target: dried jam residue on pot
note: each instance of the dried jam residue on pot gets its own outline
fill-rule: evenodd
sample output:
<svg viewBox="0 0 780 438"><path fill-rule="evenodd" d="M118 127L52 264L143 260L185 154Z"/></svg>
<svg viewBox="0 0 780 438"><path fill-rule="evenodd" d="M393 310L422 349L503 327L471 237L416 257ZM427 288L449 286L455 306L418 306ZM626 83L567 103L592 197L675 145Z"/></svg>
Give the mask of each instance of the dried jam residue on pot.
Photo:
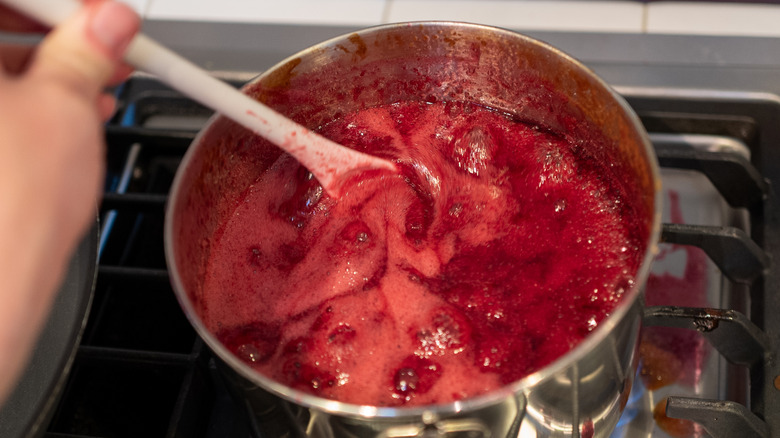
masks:
<svg viewBox="0 0 780 438"><path fill-rule="evenodd" d="M208 304L202 318L228 348L260 372L287 385L324 397L357 404L392 406L444 403L488 392L542 368L580 343L611 311L630 286L644 251L637 218L619 189L625 176L583 154L567 138L474 104L459 102L405 102L349 113L323 127L321 133L340 143L397 161L401 173L370 172L356 177L339 200L330 199L304 169L287 156L282 158L247 190L213 246L203 295Z"/></svg>

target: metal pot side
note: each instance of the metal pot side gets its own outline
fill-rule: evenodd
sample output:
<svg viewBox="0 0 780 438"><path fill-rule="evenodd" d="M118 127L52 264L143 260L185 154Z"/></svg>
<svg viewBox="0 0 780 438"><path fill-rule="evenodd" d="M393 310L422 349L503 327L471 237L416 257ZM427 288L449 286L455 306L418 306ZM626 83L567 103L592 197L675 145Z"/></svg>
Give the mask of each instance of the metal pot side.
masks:
<svg viewBox="0 0 780 438"><path fill-rule="evenodd" d="M200 319L201 286L213 232L232 209L234 199L276 160L281 151L223 117L214 117L191 145L177 173L170 196L165 226L166 255L175 292L192 325L222 362L225 378L256 414L254 419L270 429L277 426L301 435L350 437L453 436L578 436L592 429L595 436L609 436L628 398L636 369L638 337L641 323L641 290L648 274L660 228L660 178L655 155L640 122L625 101L585 67L559 50L514 32L478 25L448 22L418 22L379 26L328 41L290 57L245 86L244 91L302 124L315 128L342 114L358 109L410 99L473 101L505 111L523 119L578 139L578 147L620 174L633 176L620 189L642 221L635 231L645 244L643 260L635 282L611 315L582 343L546 368L490 394L449 404L410 408L387 408L351 405L320 398L286 387L255 372L221 345Z"/></svg>

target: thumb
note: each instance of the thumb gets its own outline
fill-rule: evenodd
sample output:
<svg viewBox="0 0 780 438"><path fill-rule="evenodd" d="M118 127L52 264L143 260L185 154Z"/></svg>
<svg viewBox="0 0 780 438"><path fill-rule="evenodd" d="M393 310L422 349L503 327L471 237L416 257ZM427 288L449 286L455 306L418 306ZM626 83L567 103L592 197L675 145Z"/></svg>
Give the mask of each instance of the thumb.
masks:
<svg viewBox="0 0 780 438"><path fill-rule="evenodd" d="M30 76L37 79L42 77L71 89L89 98L97 97L112 76L119 65L125 50L140 26L140 18L128 5L110 0L87 1L79 11L54 29L41 43L29 71Z"/></svg>

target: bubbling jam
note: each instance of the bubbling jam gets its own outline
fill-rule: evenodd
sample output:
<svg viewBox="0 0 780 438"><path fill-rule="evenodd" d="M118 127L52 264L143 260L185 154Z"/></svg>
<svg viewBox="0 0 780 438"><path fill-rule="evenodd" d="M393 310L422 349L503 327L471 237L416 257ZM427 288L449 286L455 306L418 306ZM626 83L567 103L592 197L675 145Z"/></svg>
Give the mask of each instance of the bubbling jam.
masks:
<svg viewBox="0 0 780 438"><path fill-rule="evenodd" d="M420 405L449 402L482 394L519 379L547 365L581 342L611 311L632 283L644 249L634 230L638 220L621 195L619 177L609 167L589 157L565 137L488 108L465 102L402 102L346 114L321 128L321 133L339 143L397 162L399 174L373 171L353 176L339 200L330 198L306 170L288 156L283 156L241 196L232 215L214 235L204 288L204 322L230 350L261 373L284 384L331 400L375 406Z"/></svg>

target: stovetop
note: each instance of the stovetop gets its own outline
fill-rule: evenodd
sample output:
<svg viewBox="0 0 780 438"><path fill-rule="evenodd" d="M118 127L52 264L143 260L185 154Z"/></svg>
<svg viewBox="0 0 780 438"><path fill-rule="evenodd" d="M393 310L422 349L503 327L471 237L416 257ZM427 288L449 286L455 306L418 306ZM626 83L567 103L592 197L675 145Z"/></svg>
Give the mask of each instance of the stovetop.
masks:
<svg viewBox="0 0 780 438"><path fill-rule="evenodd" d="M672 242L663 247L648 290L647 324L690 328L674 342L687 342L696 353L675 351L661 359L694 360L675 371L646 369L655 350L643 352L644 366L637 381L641 392L627 408L628 418L614 436L679 436L679 430L701 432L700 428L673 423L652 411L661 400L668 400L667 416L719 419L706 425L714 437L741 436L752 430L755 436L780 436L780 367L775 357L780 339L780 294L776 293L780 276L771 261L780 247L780 217L772 188L780 179L780 101L749 93L706 93L684 90L621 88L624 95L647 127L663 167L667 201L663 240ZM166 194L183 153L210 112L147 77L136 77L121 89L122 109L107 127L108 175L101 211L101 242L96 289L91 314L70 375L45 436L50 438L125 437L266 437L245 415L241 405L230 398L213 364L211 354L188 324L169 285L163 253L162 226ZM685 289L699 298L687 300L666 292L671 281L687 276L685 267L703 263L704 276ZM659 341L646 333L646 342L657 348ZM684 243L705 248L697 253ZM698 307L669 307L694 304Z"/></svg>
<svg viewBox="0 0 780 438"><path fill-rule="evenodd" d="M780 212L773 188L780 183L780 97L764 92L738 90L766 90L775 70L752 63L746 67L735 54L727 66L707 74L706 63L688 64L681 58L673 63L629 61L618 64L593 52L591 66L627 98L649 131L661 163L666 197L662 250L649 287L645 325L666 327L647 329L643 364L626 418L614 436L705 436L701 428L668 420L657 406L666 399L668 417L680 416L700 420L714 437L747 436L780 437L780 364L776 358L780 347L780 271L773 262L780 252ZM119 90L121 108L107 126L108 170L105 195L100 208L100 244L96 286L91 312L70 374L51 408L52 421L40 434L48 438L147 437L261 437L272 436L244 413L242 406L228 395L207 348L193 331L177 303L168 280L163 251L162 225L167 192L181 157L210 112L150 78L138 74ZM237 85L252 76L242 71L223 75ZM673 342L659 340L658 332L670 334L668 326L683 327L672 333ZM674 281L694 277L697 287L683 287ZM676 363L675 368L652 363L660 357L661 364ZM756 44L764 48L769 42L756 38ZM583 40L599 39L592 34ZM728 87L720 86L733 77Z"/></svg>

